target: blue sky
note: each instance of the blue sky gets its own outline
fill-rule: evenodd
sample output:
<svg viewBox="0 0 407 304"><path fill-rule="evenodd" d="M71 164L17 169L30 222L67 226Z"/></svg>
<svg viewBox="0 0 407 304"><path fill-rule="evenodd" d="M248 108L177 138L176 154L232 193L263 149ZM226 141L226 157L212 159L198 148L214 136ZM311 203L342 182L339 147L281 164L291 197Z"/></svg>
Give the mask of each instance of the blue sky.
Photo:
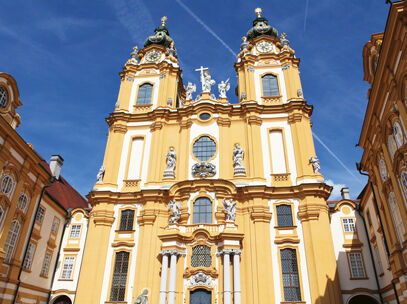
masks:
<svg viewBox="0 0 407 304"><path fill-rule="evenodd" d="M62 173L84 196L90 191L103 158L108 129L105 119L114 108L120 83L119 74L134 45L142 46L145 40L159 24L163 15L168 16L167 26L177 49L184 80L199 83L199 74L193 70L201 65L208 66L215 81L231 79L232 87L228 94L230 102L238 101L233 92L237 82L233 65L236 59L233 53L238 53L242 37L251 27L256 6L263 8L263 14L278 31L286 33L292 47L301 61L300 69L304 95L308 103L314 106L312 118L314 132L351 172L347 171L316 139L315 144L324 177L339 186L348 185L353 198L358 195L366 181L355 169L355 162L360 161L363 150L354 146L358 141L366 107L368 84L363 81L362 50L372 33L384 31L389 8L385 1L287 0L248 1L156 0L38 1L8 1L3 3L0 12L0 70L11 74L17 81L23 106L18 109L23 122L17 130L47 161L52 154L61 154L65 160Z"/></svg>

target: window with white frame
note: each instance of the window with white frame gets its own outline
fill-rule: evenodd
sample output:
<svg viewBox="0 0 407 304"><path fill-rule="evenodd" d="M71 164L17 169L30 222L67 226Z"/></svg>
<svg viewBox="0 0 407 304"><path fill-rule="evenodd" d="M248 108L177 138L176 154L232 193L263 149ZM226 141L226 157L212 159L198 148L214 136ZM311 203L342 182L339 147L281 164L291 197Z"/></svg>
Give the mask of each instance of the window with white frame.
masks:
<svg viewBox="0 0 407 304"><path fill-rule="evenodd" d="M116 254L114 268L112 283L111 288L110 301L124 301L127 279L127 275L129 263L129 252L117 252Z"/></svg>
<svg viewBox="0 0 407 304"><path fill-rule="evenodd" d="M263 95L264 96L279 96L279 90L277 76L270 74L268 74L262 77Z"/></svg>
<svg viewBox="0 0 407 304"><path fill-rule="evenodd" d="M146 84L141 85L139 88L137 99L137 105L144 105L151 104L152 93L153 87L151 84L146 83Z"/></svg>
<svg viewBox="0 0 407 304"><path fill-rule="evenodd" d="M52 253L50 252L46 252L44 259L43 264L41 271L41 276L45 276L44 277L48 276L49 268L51 261Z"/></svg>
<svg viewBox="0 0 407 304"><path fill-rule="evenodd" d="M23 193L22 193L19 198L17 206L19 210L25 211L28 204L28 197Z"/></svg>
<svg viewBox="0 0 407 304"><path fill-rule="evenodd" d="M354 278L364 278L366 277L364 267L363 261L362 257L361 252L348 252L348 259L350 267L351 273L351 277Z"/></svg>
<svg viewBox="0 0 407 304"><path fill-rule="evenodd" d="M8 175L5 175L2 180L1 185L1 190L5 195L9 194L12 190L14 182L12 177Z"/></svg>
<svg viewBox="0 0 407 304"><path fill-rule="evenodd" d="M295 249L286 248L280 250L282 275L284 291L284 300L287 301L294 302L301 301L301 294L299 278L298 263L297 258L297 254Z"/></svg>
<svg viewBox="0 0 407 304"><path fill-rule="evenodd" d="M58 218L54 218L53 224L52 225L51 232L55 234L58 232L59 224L60 224L60 220Z"/></svg>
<svg viewBox="0 0 407 304"><path fill-rule="evenodd" d="M397 120L393 125L393 133L397 146L400 147L402 146L404 142L404 138L401 126L399 122Z"/></svg>
<svg viewBox="0 0 407 304"><path fill-rule="evenodd" d="M61 279L68 279L68 280L72 278L72 275L75 261L75 257L73 256L66 256L64 259L61 276Z"/></svg>
<svg viewBox="0 0 407 304"><path fill-rule="evenodd" d="M81 225L72 225L70 234L70 238L78 238L80 237Z"/></svg>
<svg viewBox="0 0 407 304"><path fill-rule="evenodd" d="M344 232L354 232L356 231L355 222L354 218L343 218L342 220L343 228Z"/></svg>
<svg viewBox="0 0 407 304"><path fill-rule="evenodd" d="M402 243L403 245L403 236L405 231L404 229L404 225L401 216L397 201L394 192L389 193L389 203L393 221L398 239L401 245Z"/></svg>
<svg viewBox="0 0 407 304"><path fill-rule="evenodd" d="M41 224L43 220L45 213L45 209L41 206L40 205L37 211L35 220L39 223Z"/></svg>
<svg viewBox="0 0 407 304"><path fill-rule="evenodd" d="M23 265L23 269L28 270L32 269L31 268L32 263L35 250L36 246L35 244L31 243L29 243L27 250L26 256Z"/></svg>
<svg viewBox="0 0 407 304"><path fill-rule="evenodd" d="M19 236L20 226L19 222L15 219L11 224L6 241L4 246L5 256L5 260L6 262L10 262L13 256L16 244Z"/></svg>

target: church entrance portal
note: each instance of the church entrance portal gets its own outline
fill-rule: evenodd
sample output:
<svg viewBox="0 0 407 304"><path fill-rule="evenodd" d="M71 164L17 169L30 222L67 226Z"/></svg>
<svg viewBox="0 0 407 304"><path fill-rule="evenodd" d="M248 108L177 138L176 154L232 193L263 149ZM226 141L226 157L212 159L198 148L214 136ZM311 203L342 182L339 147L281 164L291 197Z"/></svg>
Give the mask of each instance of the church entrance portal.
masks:
<svg viewBox="0 0 407 304"><path fill-rule="evenodd" d="M190 304L211 304L211 292L204 289L198 289L196 290L191 292L190 295Z"/></svg>
<svg viewBox="0 0 407 304"><path fill-rule="evenodd" d="M358 295L354 297L349 301L349 304L378 304L378 302L373 298L369 296L365 295Z"/></svg>
<svg viewBox="0 0 407 304"><path fill-rule="evenodd" d="M72 304L72 303L69 297L65 296L61 296L59 297L52 303L57 304Z"/></svg>

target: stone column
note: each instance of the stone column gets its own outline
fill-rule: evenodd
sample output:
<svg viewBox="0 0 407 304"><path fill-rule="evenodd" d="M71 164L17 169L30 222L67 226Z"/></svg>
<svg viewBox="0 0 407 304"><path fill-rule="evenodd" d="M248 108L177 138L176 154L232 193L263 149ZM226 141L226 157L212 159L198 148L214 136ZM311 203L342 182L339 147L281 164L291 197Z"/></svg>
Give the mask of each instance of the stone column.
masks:
<svg viewBox="0 0 407 304"><path fill-rule="evenodd" d="M230 276L230 255L231 251L229 250L223 250L224 270L224 304L231 304L231 295Z"/></svg>
<svg viewBox="0 0 407 304"><path fill-rule="evenodd" d="M175 297L176 277L176 272L177 256L179 252L175 250L171 250L170 253L171 257L170 266L170 276L169 280L168 297L168 304L174 304L175 302Z"/></svg>
<svg viewBox="0 0 407 304"><path fill-rule="evenodd" d="M169 252L167 251L161 251L162 259L161 279L160 289L160 293L159 304L166 304L167 285L168 267L168 256Z"/></svg>
<svg viewBox="0 0 407 304"><path fill-rule="evenodd" d="M241 250L233 250L233 265L234 285L234 304L241 304L241 295L240 276L240 260Z"/></svg>

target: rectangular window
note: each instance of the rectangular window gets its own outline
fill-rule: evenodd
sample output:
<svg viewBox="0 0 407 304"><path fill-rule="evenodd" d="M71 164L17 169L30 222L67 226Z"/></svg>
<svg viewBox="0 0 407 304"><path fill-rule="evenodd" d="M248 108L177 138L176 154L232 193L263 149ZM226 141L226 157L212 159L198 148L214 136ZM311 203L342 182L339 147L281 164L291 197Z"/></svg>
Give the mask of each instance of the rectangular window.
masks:
<svg viewBox="0 0 407 304"><path fill-rule="evenodd" d="M41 276L47 277L48 273L51 260L52 254L51 252L46 252L44 259L43 264L41 271Z"/></svg>
<svg viewBox="0 0 407 304"><path fill-rule="evenodd" d="M128 179L131 180L136 180L140 179L140 175L142 166L142 160L144 144L144 139L142 138L134 138L132 142L131 150L130 153L130 157L128 173Z"/></svg>
<svg viewBox="0 0 407 304"><path fill-rule="evenodd" d="M374 246L374 251L377 264L378 268L378 273L381 274L384 272L383 269L382 263L380 257L379 251L377 245L375 248Z"/></svg>
<svg viewBox="0 0 407 304"><path fill-rule="evenodd" d="M343 229L345 233L351 232L355 232L356 231L354 219L352 218L344 218L342 219Z"/></svg>
<svg viewBox="0 0 407 304"><path fill-rule="evenodd" d="M290 205L280 205L276 207L277 215L278 227L292 227L293 225L292 213Z"/></svg>
<svg viewBox="0 0 407 304"><path fill-rule="evenodd" d="M26 256L23 265L23 269L28 270L32 269L31 268L33 258L36 246L35 244L31 243L29 243L27 250Z"/></svg>
<svg viewBox="0 0 407 304"><path fill-rule="evenodd" d="M287 248L289 249L284 249L280 250L281 260L281 265L283 282L284 294L284 301L301 301L301 293L300 288L298 267L297 263L296 250Z"/></svg>
<svg viewBox="0 0 407 304"><path fill-rule="evenodd" d="M42 223L45 213L45 209L41 206L39 206L38 211L37 211L35 220L40 224Z"/></svg>
<svg viewBox="0 0 407 304"><path fill-rule="evenodd" d="M72 256L68 256L64 258L64 259L61 276L61 280L62 279L68 280L72 278L72 274L74 266L75 259L76 258Z"/></svg>
<svg viewBox="0 0 407 304"><path fill-rule="evenodd" d="M274 131L270 131L269 136L270 141L271 153L272 173L275 174L282 174L287 173L285 154L284 146L283 135L281 130L272 130Z"/></svg>
<svg viewBox="0 0 407 304"><path fill-rule="evenodd" d="M72 225L70 234L70 238L78 238L80 237L81 225Z"/></svg>
<svg viewBox="0 0 407 304"><path fill-rule="evenodd" d="M368 210L366 214L367 214L367 220L370 228L372 226L372 222L369 210Z"/></svg>
<svg viewBox="0 0 407 304"><path fill-rule="evenodd" d="M116 255L111 290L110 301L124 301L126 287L127 279L127 275L129 256L129 252L117 252Z"/></svg>
<svg viewBox="0 0 407 304"><path fill-rule="evenodd" d="M58 232L59 224L60 222L58 218L54 218L53 224L52 227L51 232L55 234Z"/></svg>
<svg viewBox="0 0 407 304"><path fill-rule="evenodd" d="M120 230L123 231L131 231L133 228L134 214L134 210L123 210L121 213Z"/></svg>
<svg viewBox="0 0 407 304"><path fill-rule="evenodd" d="M360 252L348 252L348 258L351 271L351 278L366 278L365 274L362 256Z"/></svg>

